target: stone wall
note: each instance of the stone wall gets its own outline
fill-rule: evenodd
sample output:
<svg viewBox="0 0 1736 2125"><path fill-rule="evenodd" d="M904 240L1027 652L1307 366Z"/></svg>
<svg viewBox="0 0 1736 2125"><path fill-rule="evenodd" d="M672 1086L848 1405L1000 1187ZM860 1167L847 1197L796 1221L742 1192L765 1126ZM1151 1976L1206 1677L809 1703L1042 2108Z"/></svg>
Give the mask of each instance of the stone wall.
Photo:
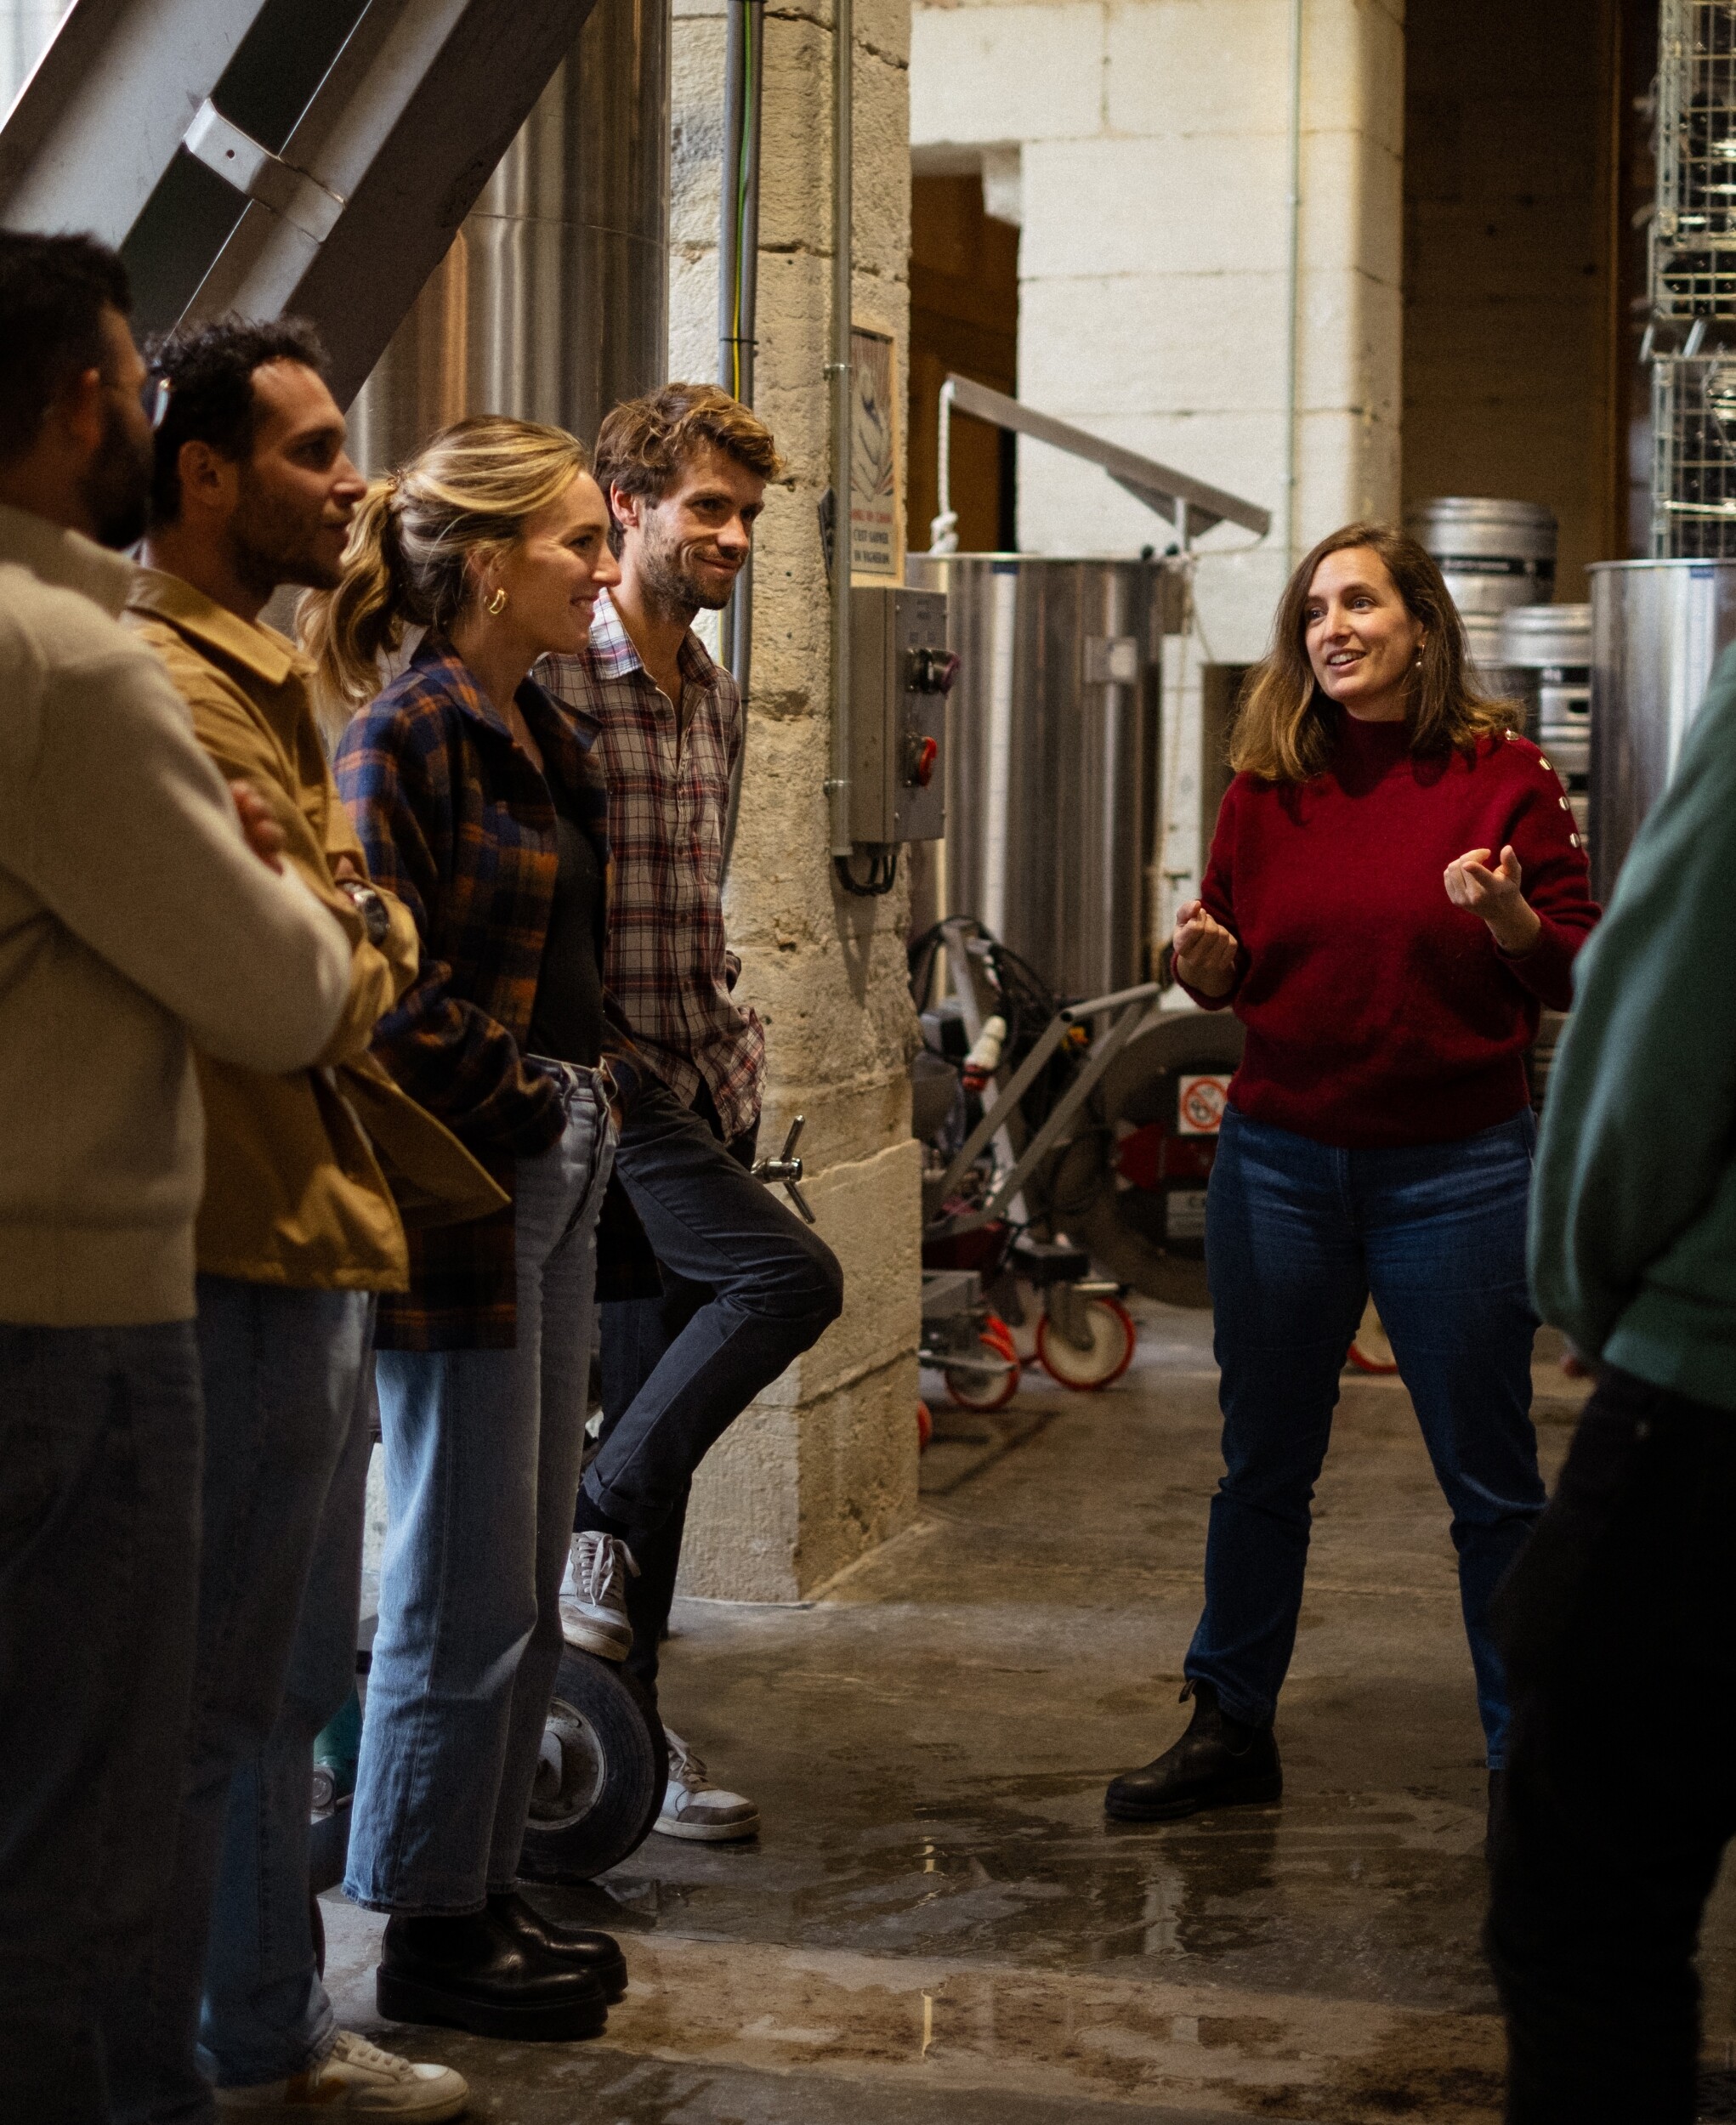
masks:
<svg viewBox="0 0 1736 2125"><path fill-rule="evenodd" d="M761 1148L776 1149L792 1115L804 1114L809 1198L848 1278L845 1316L727 1435L701 1469L689 1525L683 1590L736 1599L786 1600L803 1595L909 1520L916 1496L920 1153L910 1136L907 1062L915 1033L905 972L905 890L878 900L848 898L835 884L828 849L829 615L816 505L828 484L827 340L831 271L830 128L832 14L815 0L767 13L756 406L775 431L789 476L770 492L757 546L753 666L743 797L729 893L729 936L744 960L740 991L766 1022L769 1068ZM908 0L859 0L855 13L855 321L895 335L902 370L908 332ZM670 374L708 377L717 371L717 260L724 26L722 0L676 0Z"/></svg>
<svg viewBox="0 0 1736 2125"><path fill-rule="evenodd" d="M1018 371L1023 400L1270 507L1274 531L1260 545L1228 526L1206 536L1197 578L1200 632L1171 672L1166 718L1166 846L1160 857L1159 921L1193 883L1198 867L1198 662L1242 663L1260 654L1289 562L1282 536L1290 309L1290 0L1048 0L1047 4L919 0L911 26L912 147L919 167L954 168L973 150L997 204L1022 220ZM1404 52L1403 0L1307 0L1302 57L1296 551L1352 517L1394 514L1399 501L1400 282ZM1019 545L1035 552L1131 553L1169 542L1172 530L1092 468L1021 438L1018 473Z"/></svg>

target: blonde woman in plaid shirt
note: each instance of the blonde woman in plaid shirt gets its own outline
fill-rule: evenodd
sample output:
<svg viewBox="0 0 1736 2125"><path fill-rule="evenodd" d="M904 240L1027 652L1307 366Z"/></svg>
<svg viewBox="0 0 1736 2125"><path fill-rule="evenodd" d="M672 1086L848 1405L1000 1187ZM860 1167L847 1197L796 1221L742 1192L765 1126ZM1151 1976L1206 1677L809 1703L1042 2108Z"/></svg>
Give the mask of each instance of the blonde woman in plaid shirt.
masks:
<svg viewBox="0 0 1736 2125"><path fill-rule="evenodd" d="M671 1610L691 1477L704 1454L747 1404L822 1333L842 1307L842 1277L832 1252L751 1176L765 1044L757 1018L733 999L739 962L727 949L721 896L730 777L743 740L740 693L691 632L697 612L724 606L747 558L766 484L782 470L769 430L716 386L675 383L611 411L597 441L596 473L609 498L621 581L597 603L587 652L546 659L538 674L550 690L593 720L608 794L615 886L604 978L627 1013L650 1078L622 1130L599 1237L604 1407L603 1442L582 1488L561 1614L568 1643L627 1664L655 1699L659 1645ZM712 1784L693 1751L671 1733L671 1778L657 1830L682 1838L721 1842L753 1835L759 1822L753 1802Z"/></svg>

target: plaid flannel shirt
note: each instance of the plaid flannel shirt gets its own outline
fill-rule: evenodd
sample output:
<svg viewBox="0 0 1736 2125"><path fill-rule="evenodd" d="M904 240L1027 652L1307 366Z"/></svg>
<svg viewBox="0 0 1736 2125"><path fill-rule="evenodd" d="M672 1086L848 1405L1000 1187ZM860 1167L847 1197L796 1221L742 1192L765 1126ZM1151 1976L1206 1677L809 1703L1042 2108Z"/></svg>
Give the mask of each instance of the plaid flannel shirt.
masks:
<svg viewBox="0 0 1736 2125"><path fill-rule="evenodd" d="M593 725L609 796L610 837L616 868L604 981L627 1014L644 1063L689 1106L703 1081L709 1089L727 1141L745 1134L759 1114L765 1039L757 1014L735 1004L730 993L740 963L727 949L722 899L723 847L732 770L742 741L742 711L737 686L689 631L678 657L689 715L684 733L675 709L646 672L606 592L597 599L587 654L547 657L536 668L541 682Z"/></svg>
<svg viewBox="0 0 1736 2125"><path fill-rule="evenodd" d="M405 1091L442 1120L510 1193L516 1159L546 1151L560 1136L563 1116L553 1082L524 1062L558 870L555 815L547 785L462 660L443 641L425 640L407 670L349 725L333 762L338 783L375 880L411 910L423 944L419 978L377 1024L372 1049ZM471 1223L411 1232L411 1291L382 1300L377 1343L394 1348L513 1347L515 1339L513 1220L511 1209ZM547 777L572 795L578 816L607 865L607 799L586 757L595 739L587 721L527 681L516 700L542 753ZM632 1102L641 1066L613 1001L603 1047L625 1102ZM596 943L601 957L605 932L600 910Z"/></svg>

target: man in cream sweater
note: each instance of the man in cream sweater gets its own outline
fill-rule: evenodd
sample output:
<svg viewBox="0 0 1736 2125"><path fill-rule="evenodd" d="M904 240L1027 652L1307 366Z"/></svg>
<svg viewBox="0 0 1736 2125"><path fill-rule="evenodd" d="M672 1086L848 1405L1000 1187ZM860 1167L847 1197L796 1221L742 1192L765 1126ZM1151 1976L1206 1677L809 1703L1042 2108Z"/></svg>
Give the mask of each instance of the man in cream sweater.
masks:
<svg viewBox="0 0 1736 2125"><path fill-rule="evenodd" d="M88 238L0 233L0 2116L64 2125L107 2125L103 2018L114 1975L139 1952L170 1853L161 1828L183 1779L196 1592L201 1411L194 1322L194 1225L202 1185L202 1122L190 1046L258 1070L283 1073L318 1058L337 1026L349 987L351 941L343 922L273 856L263 814L250 849L232 792L195 740L188 713L158 659L118 624L134 571L114 552L142 530L152 425L119 261Z"/></svg>

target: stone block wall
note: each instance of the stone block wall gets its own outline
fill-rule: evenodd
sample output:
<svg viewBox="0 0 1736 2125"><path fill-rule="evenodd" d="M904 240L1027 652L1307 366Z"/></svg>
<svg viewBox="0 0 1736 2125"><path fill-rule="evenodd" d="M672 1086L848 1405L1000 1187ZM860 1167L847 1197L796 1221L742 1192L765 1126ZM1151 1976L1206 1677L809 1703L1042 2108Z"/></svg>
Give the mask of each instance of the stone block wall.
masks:
<svg viewBox="0 0 1736 2125"><path fill-rule="evenodd" d="M1262 543L1224 525L1203 538L1196 581L1200 627L1166 687L1163 802L1170 821L1155 882L1160 924L1198 872L1198 662L1245 663L1261 654L1289 564L1283 537L1290 305L1290 0L1052 0L1051 4L918 0L911 34L912 147L919 167L953 167L972 150L1001 178L1015 156L1020 241L1019 397L1028 403L1271 508L1274 530ZM1302 49L1299 364L1296 382L1296 551L1353 517L1395 515L1399 502L1404 0L1307 0ZM1129 554L1170 542L1172 530L1093 468L1024 438L1018 453L1018 542L1030 552Z"/></svg>
<svg viewBox="0 0 1736 2125"><path fill-rule="evenodd" d="M905 971L905 889L877 901L845 896L832 876L825 792L830 735L829 608L817 505L829 482L826 360L831 263L830 177L832 18L830 6L803 0L767 11L755 407L775 431L788 475L770 494L757 540L753 663L743 797L727 902L730 938L744 960L740 990L766 1023L769 1067L761 1148L776 1149L792 1116L804 1114L808 1199L848 1273L845 1316L720 1442L701 1470L689 1519L683 1590L733 1599L786 1600L803 1595L909 1520L916 1500L920 1153L910 1136L909 1056L916 1036ZM854 320L894 334L903 361L908 332L908 0L859 0L855 11ZM724 29L723 0L676 0L670 374L712 377L717 371L717 249Z"/></svg>

